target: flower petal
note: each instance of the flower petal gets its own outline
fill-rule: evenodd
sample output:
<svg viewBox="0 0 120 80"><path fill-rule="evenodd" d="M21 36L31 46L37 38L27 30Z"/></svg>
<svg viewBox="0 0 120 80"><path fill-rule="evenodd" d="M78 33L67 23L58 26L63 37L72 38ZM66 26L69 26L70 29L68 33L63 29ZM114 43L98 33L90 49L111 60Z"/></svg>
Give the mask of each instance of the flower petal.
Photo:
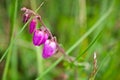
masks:
<svg viewBox="0 0 120 80"><path fill-rule="evenodd" d="M46 40L46 41L43 48L43 53L42 54L43 58L48 58L55 54L56 50L56 43L55 42L50 40Z"/></svg>

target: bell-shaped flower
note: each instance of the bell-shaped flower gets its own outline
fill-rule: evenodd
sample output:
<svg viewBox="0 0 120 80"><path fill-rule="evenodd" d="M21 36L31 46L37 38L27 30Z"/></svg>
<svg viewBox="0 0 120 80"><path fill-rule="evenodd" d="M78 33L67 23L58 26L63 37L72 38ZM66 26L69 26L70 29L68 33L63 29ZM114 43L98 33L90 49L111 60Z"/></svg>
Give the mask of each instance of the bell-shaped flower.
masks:
<svg viewBox="0 0 120 80"><path fill-rule="evenodd" d="M45 31L39 30L35 30L33 36L33 43L35 46L39 46L44 43L46 43L44 42L48 39L48 35Z"/></svg>
<svg viewBox="0 0 120 80"><path fill-rule="evenodd" d="M46 41L44 44L42 55L43 58L48 58L55 54L57 50L57 46L55 42L56 41L50 40L49 39L47 40Z"/></svg>
<svg viewBox="0 0 120 80"><path fill-rule="evenodd" d="M31 35L35 30L36 28L36 23L37 23L35 18L33 18L30 23L29 27L29 31Z"/></svg>

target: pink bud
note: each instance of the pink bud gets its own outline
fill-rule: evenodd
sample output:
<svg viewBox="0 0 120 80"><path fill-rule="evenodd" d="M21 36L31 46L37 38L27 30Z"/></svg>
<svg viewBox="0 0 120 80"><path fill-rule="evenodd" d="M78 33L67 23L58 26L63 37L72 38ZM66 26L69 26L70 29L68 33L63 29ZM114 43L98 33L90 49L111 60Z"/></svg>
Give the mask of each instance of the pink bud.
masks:
<svg viewBox="0 0 120 80"><path fill-rule="evenodd" d="M43 58L48 58L55 54L57 49L57 46L55 42L51 40L46 40L46 41L43 48L43 53L42 54Z"/></svg>
<svg viewBox="0 0 120 80"><path fill-rule="evenodd" d="M33 36L33 43L35 46L39 46L44 43L46 43L44 42L48 39L48 35L45 31L39 30L35 30Z"/></svg>
<svg viewBox="0 0 120 80"><path fill-rule="evenodd" d="M36 19L33 18L30 23L29 27L29 31L31 35L34 31L36 27Z"/></svg>
<svg viewBox="0 0 120 80"><path fill-rule="evenodd" d="M29 14L24 14L23 17L23 22L25 23L29 20L30 16Z"/></svg>

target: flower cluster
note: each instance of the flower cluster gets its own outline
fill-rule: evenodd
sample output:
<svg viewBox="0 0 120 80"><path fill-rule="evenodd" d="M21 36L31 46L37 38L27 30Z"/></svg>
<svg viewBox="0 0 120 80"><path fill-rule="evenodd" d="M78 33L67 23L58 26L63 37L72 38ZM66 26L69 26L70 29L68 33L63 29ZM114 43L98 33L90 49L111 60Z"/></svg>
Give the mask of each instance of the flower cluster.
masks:
<svg viewBox="0 0 120 80"><path fill-rule="evenodd" d="M58 52L58 50L61 51L63 54L64 52L64 51L58 44L56 39L52 34L50 31L45 25L42 20L40 15L37 14L33 11L24 7L20 10L23 11L24 11L23 18L23 22L25 23L31 18L32 18L29 25L29 33L32 34L33 34L33 43L36 47L37 46L43 45L42 57L44 58L48 58L55 54L57 50ZM37 30L36 26L38 22L39 21L42 26L38 29Z"/></svg>

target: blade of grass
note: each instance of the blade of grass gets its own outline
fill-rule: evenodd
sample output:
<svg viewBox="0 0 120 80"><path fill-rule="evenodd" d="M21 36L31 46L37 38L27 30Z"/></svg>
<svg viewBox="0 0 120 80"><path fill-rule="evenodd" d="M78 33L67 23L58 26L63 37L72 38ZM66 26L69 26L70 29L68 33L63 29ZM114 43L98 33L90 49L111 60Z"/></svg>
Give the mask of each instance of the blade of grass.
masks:
<svg viewBox="0 0 120 80"><path fill-rule="evenodd" d="M35 11L35 12L39 12L38 11L42 6L44 4L44 0Z"/></svg>
<svg viewBox="0 0 120 80"><path fill-rule="evenodd" d="M79 59L90 47L94 44L95 44L96 41L100 38L101 34L103 31L102 29L97 35L88 46L82 53L75 58L75 61Z"/></svg>
<svg viewBox="0 0 120 80"><path fill-rule="evenodd" d="M14 45L12 49L13 49L11 59L11 64L10 62L11 66L10 68L11 70L10 79L13 80L18 80L18 74L17 76L18 72L17 69L18 71L18 58L17 49L17 45Z"/></svg>
<svg viewBox="0 0 120 80"><path fill-rule="evenodd" d="M43 62L42 55L39 53L42 53L42 46L38 47L36 47L37 59L38 71L38 75L42 74L43 69L42 62Z"/></svg>
<svg viewBox="0 0 120 80"><path fill-rule="evenodd" d="M9 50L10 46L10 44L2 56L0 60L0 64L4 58Z"/></svg>
<svg viewBox="0 0 120 80"><path fill-rule="evenodd" d="M17 14L18 0L13 1L16 3L13 3L13 7L14 7L13 11L14 11L11 17L14 17L12 18L11 29L11 36L10 45L13 40L14 36L14 29L16 21ZM2 80L6 80L7 76L8 66L9 68L10 59L12 51L12 46L11 44L10 48L7 48L11 50L8 50L7 60L6 61L5 68L3 73Z"/></svg>
<svg viewBox="0 0 120 80"><path fill-rule="evenodd" d="M66 54L70 54L70 52L76 48L86 37L92 33L95 29L99 27L99 25L104 23L104 22L108 17L109 16L110 16L111 11L112 13L113 7L114 4L112 2L112 4L106 13L91 27L92 28L88 30L74 45L73 43L73 47L72 45L67 51ZM47 69L39 76L35 79L38 80L39 80L44 76L58 64L63 58L63 56L61 57L55 62Z"/></svg>

